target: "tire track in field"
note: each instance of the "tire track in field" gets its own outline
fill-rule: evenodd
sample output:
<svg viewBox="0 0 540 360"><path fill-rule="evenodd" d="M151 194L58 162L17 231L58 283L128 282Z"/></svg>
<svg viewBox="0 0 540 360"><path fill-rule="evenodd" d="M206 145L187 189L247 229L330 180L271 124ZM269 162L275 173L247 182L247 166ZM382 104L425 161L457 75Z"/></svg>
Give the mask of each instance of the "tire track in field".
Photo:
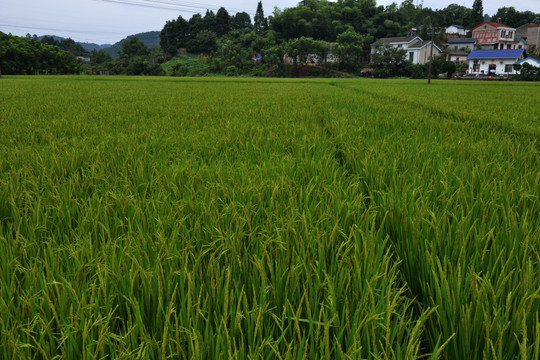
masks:
<svg viewBox="0 0 540 360"><path fill-rule="evenodd" d="M329 83L329 85L364 96L368 97L369 101L378 102L387 101L405 107L417 108L450 123L464 123L471 126L471 138L476 137L475 130L484 130L485 134L479 134L479 138L487 138L489 132L524 143L533 148L538 154L540 150L540 132L536 129L520 129L510 124L492 122L487 118L480 118L476 116L451 110L440 109L433 105L419 103L414 101L362 89L348 87L335 83ZM392 211L396 221L383 223L385 210L391 210L387 207L392 205L391 201L386 208L381 205L385 204L377 198L370 198L375 206L381 210L377 212L377 218L374 226L389 238L390 250L401 261L397 266L401 279L405 282L409 294L413 300L413 306L416 310L415 319L419 320L421 315L430 307L431 290L423 288L418 285L423 282L432 284L431 276L427 273L420 273L416 274L408 270L409 265L417 261L422 264L420 268L432 268L425 258L421 257L408 259L405 254L414 254L414 248L408 247L399 247L398 242L402 234L407 232L407 228L403 225L407 218L407 212L395 207ZM434 339L441 335L440 327L443 320L437 318L425 322L421 336L421 354L428 355L437 350L439 344ZM455 334L447 338L440 338L441 344L451 339L454 344L457 338L452 336L467 330L458 326L453 330ZM379 187L377 183L365 183L369 194L369 187L375 194ZM481 338L477 341L487 341L488 338ZM427 237L423 242L427 243L431 240ZM442 354L443 358L449 354ZM350 169L355 169L351 164ZM356 168L361 173L362 169ZM343 157L347 158L346 152Z"/></svg>
<svg viewBox="0 0 540 360"><path fill-rule="evenodd" d="M384 100L410 107L419 108L426 111L431 114L453 122L467 122L479 129L487 129L505 136L509 136L518 140L524 139L534 144L536 151L540 153L540 133L517 129L510 125L506 125L502 123L497 123L484 119L469 115L468 113L464 113L431 106L425 103L412 101L389 95L382 93L378 93L362 89L348 87L331 81L328 85L353 92L368 95L378 101Z"/></svg>
<svg viewBox="0 0 540 360"><path fill-rule="evenodd" d="M345 148L333 132L328 123L326 115L324 113L320 113L317 118L318 125L323 129L325 135L333 148L332 152L332 156L339 166L344 172L345 176L350 179L354 176L356 181L361 185L363 196L362 204L369 208L372 198L370 191L364 176L360 176L355 169L353 163L345 150Z"/></svg>
<svg viewBox="0 0 540 360"><path fill-rule="evenodd" d="M318 123L323 129L332 146L334 147L333 156L338 164L343 170L348 178L354 178L355 181L360 181L364 195L364 205L369 206L374 205L384 210L382 206L373 203L372 190L373 186L366 181L366 177L361 170L356 168L350 156L346 152L345 147L333 132L324 114L323 113L318 116ZM414 316L415 321L420 321L426 310L426 305L424 301L426 294L416 291L412 285L415 280L406 276L407 272L402 268L406 263L400 259L406 259L397 250L398 248L396 243L397 235L400 231L399 227L390 226L384 221L385 211L378 211L376 217L374 226L379 230L383 231L384 235L388 237L389 243L393 246L388 250L395 255L399 262L397 266L399 274L407 289L408 296L412 301L412 306L417 309ZM436 345L431 344L428 338L428 333L437 333L436 329L429 328L427 321L424 325L424 330L420 336L421 348L420 352L425 355L431 354L436 350ZM340 86L334 83L329 84L342 89L363 93L358 89L352 89ZM380 99L379 95L369 92L364 92L375 98ZM401 213L396 215L403 216Z"/></svg>

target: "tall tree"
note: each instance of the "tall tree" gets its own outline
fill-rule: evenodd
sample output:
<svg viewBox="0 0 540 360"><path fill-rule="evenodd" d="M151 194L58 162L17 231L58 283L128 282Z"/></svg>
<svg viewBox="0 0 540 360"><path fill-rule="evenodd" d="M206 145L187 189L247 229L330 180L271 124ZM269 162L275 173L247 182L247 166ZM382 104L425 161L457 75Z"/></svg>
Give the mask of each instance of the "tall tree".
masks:
<svg viewBox="0 0 540 360"><path fill-rule="evenodd" d="M536 16L533 12L529 11L523 11L525 12L518 11L513 7L503 7L498 9L497 13L491 17L491 21L495 21L499 17L502 21L502 23L508 26L516 28L524 24L534 21Z"/></svg>
<svg viewBox="0 0 540 360"><path fill-rule="evenodd" d="M470 26L473 27L479 24L484 21L483 10L483 5L482 0L475 0L472 7L471 13Z"/></svg>
<svg viewBox="0 0 540 360"><path fill-rule="evenodd" d="M169 21L166 23L160 34L160 45L163 50L171 55L175 55L177 53L177 49L182 47L186 47L186 45L190 31L190 24L186 20L179 16L177 20Z"/></svg>
<svg viewBox="0 0 540 360"><path fill-rule="evenodd" d="M220 37L226 34L230 31L230 17L227 11L224 7L220 7L216 14L216 32L218 36L219 37Z"/></svg>
<svg viewBox="0 0 540 360"><path fill-rule="evenodd" d="M256 13L254 19L254 28L257 33L262 33L266 31L268 27L267 19L265 18L262 3L262 1L259 1L257 7Z"/></svg>
<svg viewBox="0 0 540 360"><path fill-rule="evenodd" d="M207 10L205 15L203 19L203 29L201 30L207 30L216 33L216 24L217 26L216 20L216 16L213 11L209 10ZM195 34L198 35L198 34L199 33Z"/></svg>
<svg viewBox="0 0 540 360"><path fill-rule="evenodd" d="M121 58L127 59L138 56L146 56L148 53L148 49L144 43L138 37L133 37L126 40L122 43L122 49L120 54Z"/></svg>
<svg viewBox="0 0 540 360"><path fill-rule="evenodd" d="M455 24L460 25L467 27L469 26L470 14L471 10L469 8L454 3L449 5L445 9L440 10L443 20L441 25L448 26ZM478 24L474 24L474 26Z"/></svg>
<svg viewBox="0 0 540 360"><path fill-rule="evenodd" d="M253 27L250 16L245 12L238 12L240 13L236 13L236 15L231 18L230 23L231 30L247 29L251 29Z"/></svg>

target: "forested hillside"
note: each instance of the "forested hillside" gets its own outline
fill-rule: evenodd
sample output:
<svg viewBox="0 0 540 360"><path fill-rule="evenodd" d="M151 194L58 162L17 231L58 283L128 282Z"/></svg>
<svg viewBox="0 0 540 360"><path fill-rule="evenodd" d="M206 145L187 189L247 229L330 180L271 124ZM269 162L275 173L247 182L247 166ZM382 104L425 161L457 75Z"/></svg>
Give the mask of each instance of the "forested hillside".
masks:
<svg viewBox="0 0 540 360"><path fill-rule="evenodd" d="M107 48L103 49L105 52L113 57L118 57L122 49L122 44L127 40L136 37L144 43L146 47L150 48L155 47L160 45L159 43L160 39L159 37L160 31L150 31L152 32L138 33L140 34L131 35Z"/></svg>

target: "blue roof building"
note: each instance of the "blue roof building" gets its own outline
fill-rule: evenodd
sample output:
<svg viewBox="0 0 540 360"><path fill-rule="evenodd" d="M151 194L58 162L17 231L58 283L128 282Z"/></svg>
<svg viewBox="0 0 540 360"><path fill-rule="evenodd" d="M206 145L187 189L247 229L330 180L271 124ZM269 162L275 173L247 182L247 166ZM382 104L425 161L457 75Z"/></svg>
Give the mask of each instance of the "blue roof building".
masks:
<svg viewBox="0 0 540 360"><path fill-rule="evenodd" d="M525 62L530 64L534 66L540 67L540 60L532 57L527 57L527 58L517 61L517 63L521 64Z"/></svg>
<svg viewBox="0 0 540 360"><path fill-rule="evenodd" d="M468 72L472 74L481 75L488 75L492 76L497 75L512 75L517 74L513 68L513 64L524 58L524 49L504 49L502 50L474 50L468 55L469 67Z"/></svg>
<svg viewBox="0 0 540 360"><path fill-rule="evenodd" d="M524 53L524 49L504 49L502 50L474 50L466 57L470 60L473 59L515 59L514 62L522 58Z"/></svg>

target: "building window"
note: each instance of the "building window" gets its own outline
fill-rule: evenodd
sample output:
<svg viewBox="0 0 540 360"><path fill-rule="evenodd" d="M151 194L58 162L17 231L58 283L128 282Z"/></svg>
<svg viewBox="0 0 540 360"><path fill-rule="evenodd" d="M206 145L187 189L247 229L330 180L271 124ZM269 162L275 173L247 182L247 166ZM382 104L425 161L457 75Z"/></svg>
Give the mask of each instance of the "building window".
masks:
<svg viewBox="0 0 540 360"><path fill-rule="evenodd" d="M480 68L480 65L478 60L474 60L473 65L473 70L474 72L478 72Z"/></svg>
<svg viewBox="0 0 540 360"><path fill-rule="evenodd" d="M414 62L414 52L409 52L409 60L410 62Z"/></svg>
<svg viewBox="0 0 540 360"><path fill-rule="evenodd" d="M458 58L457 56L456 61L459 61L459 57Z"/></svg>
<svg viewBox="0 0 540 360"><path fill-rule="evenodd" d="M506 64L505 67L505 73L511 73L513 70L513 65L511 64Z"/></svg>

